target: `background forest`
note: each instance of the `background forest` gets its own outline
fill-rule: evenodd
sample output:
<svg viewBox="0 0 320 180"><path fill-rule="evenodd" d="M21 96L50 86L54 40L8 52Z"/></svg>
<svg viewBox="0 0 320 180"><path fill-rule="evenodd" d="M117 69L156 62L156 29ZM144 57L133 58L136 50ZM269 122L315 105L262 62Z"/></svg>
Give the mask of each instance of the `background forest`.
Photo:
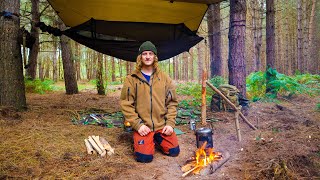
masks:
<svg viewBox="0 0 320 180"><path fill-rule="evenodd" d="M278 72L289 76L302 73L319 74L319 52L320 38L319 31L320 11L318 11L320 4L313 0L292 0L288 1L276 0L273 9L275 18L274 27L275 49L270 53L274 54L274 67ZM160 63L162 69L168 73L174 79L178 81L200 81L202 74L202 69L206 70L211 78L214 76L221 76L228 80L228 47L229 15L230 9L229 2L223 2L218 5L211 5L199 28L199 35L206 39L200 43L189 51L167 60ZM57 16L47 1L31 0L23 0L20 7L21 19L21 26L34 35L39 37L39 42L36 42L31 49L26 48L23 55L25 70L25 74L34 79L49 79L56 82L63 80L62 56L59 38L38 29L34 25L39 20L53 27L59 27L59 21ZM70 46L68 53L74 63L74 68L77 81L90 81L96 79L97 76L98 62L103 63L103 80L108 84L118 84L122 82L125 76L131 72L135 68L133 63L98 53L71 40L67 42ZM266 2L262 0L247 0L247 5L245 39L245 61L246 76L253 72L266 70L267 55L266 46Z"/></svg>

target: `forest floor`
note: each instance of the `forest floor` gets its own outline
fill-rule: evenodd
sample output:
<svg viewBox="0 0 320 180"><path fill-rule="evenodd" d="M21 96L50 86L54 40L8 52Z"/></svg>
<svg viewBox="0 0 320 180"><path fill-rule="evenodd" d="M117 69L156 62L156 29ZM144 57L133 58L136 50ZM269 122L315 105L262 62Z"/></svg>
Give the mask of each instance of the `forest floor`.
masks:
<svg viewBox="0 0 320 180"><path fill-rule="evenodd" d="M135 162L133 154L131 135L120 128L110 128L94 125L76 125L71 122L72 115L92 109L100 109L106 112L116 112L120 110L119 103L120 88L115 86L114 91L105 96L96 95L96 91L88 90L83 90L77 95L67 95L61 91L49 93L43 95L35 94L27 94L28 111L22 112L15 112L5 108L0 109L0 179L20 178L25 179L156 179L320 179L320 112L316 110L317 98L301 95L277 103L260 102L252 103L247 117L250 122L259 128L253 131L244 121L240 121L242 141L238 143L234 122L234 114L229 112L211 113L208 108L207 117L219 120L212 123L213 133L213 143L216 151L228 151L231 157L224 165L211 175L189 175L185 178L181 177L183 173L180 169L193 154L196 149L196 137L187 124L176 127L186 133L178 136L181 152L178 157L168 157L156 151L153 162L146 164ZM107 139L115 150L115 154L111 156L100 157L96 154L88 155L83 140L90 135L98 135ZM180 96L179 99L190 98ZM198 122L197 127L201 126Z"/></svg>

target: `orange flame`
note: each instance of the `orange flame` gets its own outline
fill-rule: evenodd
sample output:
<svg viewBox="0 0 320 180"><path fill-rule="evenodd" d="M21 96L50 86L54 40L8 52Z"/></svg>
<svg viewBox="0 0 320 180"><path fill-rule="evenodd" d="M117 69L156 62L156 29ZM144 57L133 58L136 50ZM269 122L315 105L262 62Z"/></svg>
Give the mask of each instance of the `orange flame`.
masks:
<svg viewBox="0 0 320 180"><path fill-rule="evenodd" d="M215 161L220 160L221 160L221 153L217 152L216 151L215 153L213 148L208 148L206 151L205 148L208 142L206 142L195 152L196 166L201 166L203 167Z"/></svg>

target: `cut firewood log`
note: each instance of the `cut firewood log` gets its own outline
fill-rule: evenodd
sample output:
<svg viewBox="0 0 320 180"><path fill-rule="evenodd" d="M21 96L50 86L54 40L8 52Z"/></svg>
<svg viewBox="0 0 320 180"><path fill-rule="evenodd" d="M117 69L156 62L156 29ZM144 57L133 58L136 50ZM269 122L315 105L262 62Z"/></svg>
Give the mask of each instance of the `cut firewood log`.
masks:
<svg viewBox="0 0 320 180"><path fill-rule="evenodd" d="M230 156L229 152L225 151L226 152L222 152L222 159L218 161L214 162L203 168L200 172L201 175L209 175L213 173L218 169L225 163L229 160Z"/></svg>
<svg viewBox="0 0 320 180"><path fill-rule="evenodd" d="M107 152L106 151L99 139L99 136L92 136L92 137L98 146L102 151L102 153L100 154L103 158L105 156Z"/></svg>
<svg viewBox="0 0 320 180"><path fill-rule="evenodd" d="M109 151L107 153L109 156L115 153L114 150L105 138L101 137L100 136L100 141L103 146L105 149L105 150Z"/></svg>
<svg viewBox="0 0 320 180"><path fill-rule="evenodd" d="M88 140L88 139L83 140L85 141L85 145L87 149L87 153L89 154L93 154L94 151L91 145Z"/></svg>
<svg viewBox="0 0 320 180"><path fill-rule="evenodd" d="M101 155L103 152L99 147L91 136L88 136L88 140L91 145L96 152L97 150L97 153Z"/></svg>

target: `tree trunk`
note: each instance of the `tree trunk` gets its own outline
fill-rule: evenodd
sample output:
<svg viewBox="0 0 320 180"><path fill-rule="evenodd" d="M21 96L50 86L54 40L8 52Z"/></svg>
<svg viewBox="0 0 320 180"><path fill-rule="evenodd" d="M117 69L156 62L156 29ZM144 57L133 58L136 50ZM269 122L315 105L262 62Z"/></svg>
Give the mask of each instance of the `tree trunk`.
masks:
<svg viewBox="0 0 320 180"><path fill-rule="evenodd" d="M317 61L318 61L315 55L317 50L315 44L316 44L315 39L315 20L316 4L316 0L312 0L312 7L309 24L309 38L308 43L310 55L309 57L310 57L309 61L308 68L312 74L316 74L316 72L318 68ZM314 64L310 62L315 62Z"/></svg>
<svg viewBox="0 0 320 180"><path fill-rule="evenodd" d="M96 54L94 50L92 50L91 57L91 62L90 60L91 64L90 62L91 74L91 79L96 77L97 70L96 72L97 64L97 59Z"/></svg>
<svg viewBox="0 0 320 180"><path fill-rule="evenodd" d="M111 57L112 69L111 71L112 75L112 82L115 82L116 81L115 70L115 58L113 57Z"/></svg>
<svg viewBox="0 0 320 180"><path fill-rule="evenodd" d="M129 70L130 66L129 61L126 61L126 74L129 75Z"/></svg>
<svg viewBox="0 0 320 180"><path fill-rule="evenodd" d="M108 57L110 56L104 55L103 54L104 59L103 57L104 61L105 69L105 80L107 84L109 78L108 75L109 74L108 67Z"/></svg>
<svg viewBox="0 0 320 180"><path fill-rule="evenodd" d="M60 38L61 49L62 55L63 68L64 74L64 78L66 90L66 94L78 94L78 89L75 72L74 67L74 63L72 59L72 54L68 37L67 37L63 35ZM66 28L62 21L60 21L59 26L59 28L63 30Z"/></svg>
<svg viewBox="0 0 320 180"><path fill-rule="evenodd" d="M190 60L190 80L192 80L193 82L194 78L194 68L193 64L194 60L194 51L193 53L194 49L195 48L191 48L190 53L190 57L191 55Z"/></svg>
<svg viewBox="0 0 320 180"><path fill-rule="evenodd" d="M5 18L4 16L0 16L0 80L0 106L9 106L21 110L26 108L26 103L25 88L23 72L23 65L21 53L20 49L21 49L20 45L18 42L18 33L20 26L20 19L13 14L12 18ZM19 0L2 0L0 3L0 12L7 11L17 14L19 14L20 2Z"/></svg>
<svg viewBox="0 0 320 180"><path fill-rule="evenodd" d="M285 56L284 54L285 60L285 69L284 67L285 71L284 70L285 74L290 75L291 75L291 68L292 70L291 62L291 58L289 56L289 48L290 44L289 37L289 24L288 20L289 20L288 16L286 15L284 20L285 34ZM284 7L285 12L283 13L288 14L287 9L288 5L285 3L287 2L286 0L282 0L281 4L282 2Z"/></svg>
<svg viewBox="0 0 320 180"><path fill-rule="evenodd" d="M188 80L188 61L189 57L188 59L188 54L189 53L185 52L183 54L183 60L181 61L185 62L183 64L183 80L187 82Z"/></svg>
<svg viewBox="0 0 320 180"><path fill-rule="evenodd" d="M221 42L221 28L220 7L220 3L215 3L217 4L212 4L209 6L208 13L208 34L209 32L208 39L209 43L210 59L210 65L211 77L216 76L222 76L222 66L221 47L222 47Z"/></svg>
<svg viewBox="0 0 320 180"><path fill-rule="evenodd" d="M91 74L91 68L92 54L91 56L92 52L92 51L88 49L87 48L86 55L86 63L85 63L87 75L87 80L90 81L92 77Z"/></svg>
<svg viewBox="0 0 320 180"><path fill-rule="evenodd" d="M266 61L267 67L275 68L275 27L275 15L274 4L274 0L267 0L267 4L266 5L267 9L266 18Z"/></svg>
<svg viewBox="0 0 320 180"><path fill-rule="evenodd" d="M36 25L35 24L40 21L39 4L39 0L31 0L32 5L31 16L32 14L31 31L31 36L36 39L30 50L29 57L29 62L27 68L27 74L28 78L32 79L32 80L36 78L37 61L39 49L39 28L34 26Z"/></svg>
<svg viewBox="0 0 320 180"><path fill-rule="evenodd" d="M173 57L173 79L176 80L177 80L176 66L176 57L177 56Z"/></svg>
<svg viewBox="0 0 320 180"><path fill-rule="evenodd" d="M275 23L275 15L274 4L274 0L267 0L266 6L267 10L266 15L266 66L267 64L266 68L275 68ZM266 90L267 94L269 92L274 93L273 89L274 88L270 86L269 81L274 78L273 77L270 73L270 75L267 74L266 81Z"/></svg>
<svg viewBox="0 0 320 180"><path fill-rule="evenodd" d="M56 82L58 81L58 75L57 60L57 44L56 37L52 38L54 39L53 46L54 50L53 57L53 81Z"/></svg>
<svg viewBox="0 0 320 180"><path fill-rule="evenodd" d="M199 44L198 42L197 48L198 56L197 60L198 58L198 83L201 83L203 70L204 69L203 64L204 61L205 63L204 52L204 43L202 40Z"/></svg>
<svg viewBox="0 0 320 180"><path fill-rule="evenodd" d="M80 44L76 42L74 42L75 44L74 43L75 47L75 64L76 78L78 81L81 80L81 70L80 66L81 68L80 61L81 55L80 48Z"/></svg>
<svg viewBox="0 0 320 180"><path fill-rule="evenodd" d="M303 59L303 72L306 73L308 72L308 62L310 58L309 53L310 55L308 48L308 33L309 35L308 26L308 20L307 4L308 4L305 0L303 3L303 15L304 13L303 22L303 27Z"/></svg>
<svg viewBox="0 0 320 180"><path fill-rule="evenodd" d="M245 47L246 13L246 0L230 0L230 27L228 36L229 40L229 56L228 60L229 78L229 83L236 86L240 91L244 98L246 95L246 78L245 51Z"/></svg>
<svg viewBox="0 0 320 180"><path fill-rule="evenodd" d="M297 66L298 70L302 72L302 65L304 60L303 59L303 39L302 22L302 0L298 0L297 3L297 27L298 25L297 32L298 39L297 42Z"/></svg>
<svg viewBox="0 0 320 180"><path fill-rule="evenodd" d="M120 76L120 81L122 84L122 68L121 61L123 60L119 59L118 58L118 63Z"/></svg>
<svg viewBox="0 0 320 180"><path fill-rule="evenodd" d="M45 67L44 65L45 69L44 77L47 79L51 78L50 77L50 60L48 56L45 60L45 65L44 63Z"/></svg>
<svg viewBox="0 0 320 180"><path fill-rule="evenodd" d="M44 62L43 58L40 58L38 61L38 68L39 74L39 78L42 82L44 79L44 75L43 68L44 70L43 65L43 60Z"/></svg>
<svg viewBox="0 0 320 180"><path fill-rule="evenodd" d="M265 12L264 11L264 0L261 0L259 8L259 15L260 21L256 21L260 23L257 24L257 45L255 49L256 53L256 70L259 71L262 69L261 61L261 55L262 39L262 33L264 17Z"/></svg>
<svg viewBox="0 0 320 180"><path fill-rule="evenodd" d="M97 75L96 80L97 78L97 86L98 94L101 95L105 95L105 90L103 78L103 63L102 54L97 52L98 53L97 57L98 55L98 62Z"/></svg>

